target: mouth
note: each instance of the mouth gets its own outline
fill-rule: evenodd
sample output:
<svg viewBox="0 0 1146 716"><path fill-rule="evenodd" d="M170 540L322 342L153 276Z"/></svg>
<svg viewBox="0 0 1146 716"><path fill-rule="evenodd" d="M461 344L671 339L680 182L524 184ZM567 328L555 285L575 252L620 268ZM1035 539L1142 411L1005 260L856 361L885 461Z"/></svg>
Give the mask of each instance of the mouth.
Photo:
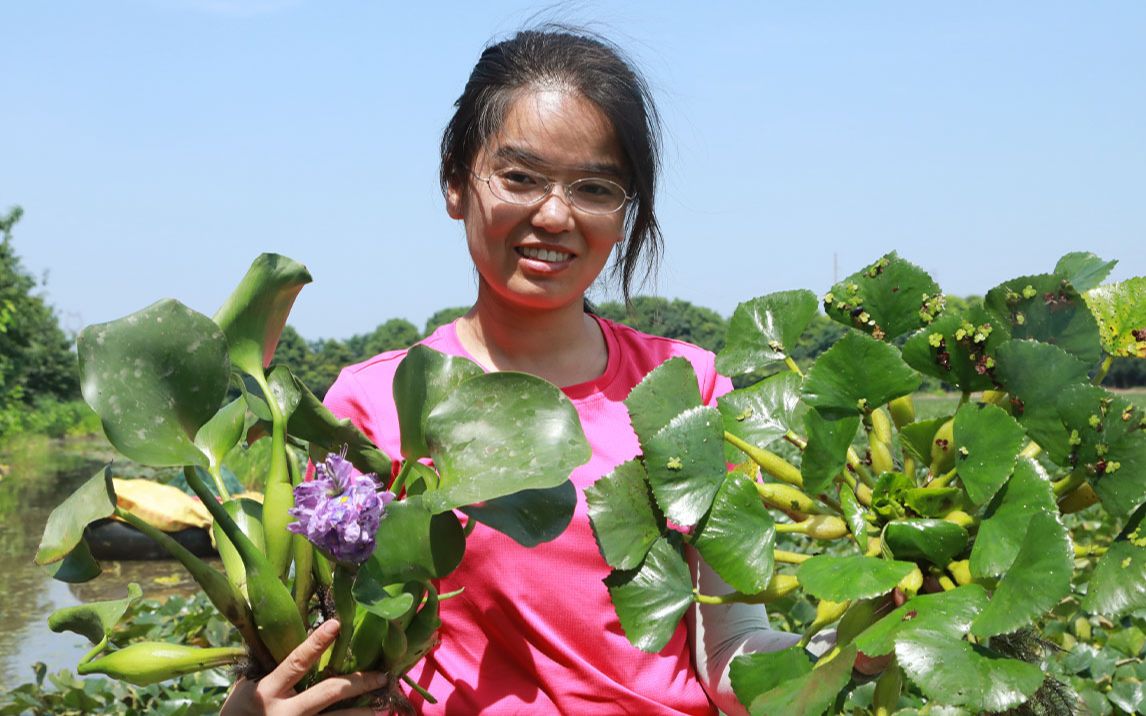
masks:
<svg viewBox="0 0 1146 716"><path fill-rule="evenodd" d="M526 258L550 263L559 263L573 259L573 254L566 252L556 250L533 247L517 247L515 251Z"/></svg>

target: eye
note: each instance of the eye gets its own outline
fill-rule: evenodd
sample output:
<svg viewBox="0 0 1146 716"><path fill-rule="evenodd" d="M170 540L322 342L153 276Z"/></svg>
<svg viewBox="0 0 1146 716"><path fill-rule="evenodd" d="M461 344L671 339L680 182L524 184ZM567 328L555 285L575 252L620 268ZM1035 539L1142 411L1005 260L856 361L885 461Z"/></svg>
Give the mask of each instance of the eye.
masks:
<svg viewBox="0 0 1146 716"><path fill-rule="evenodd" d="M608 180L590 178L581 180L575 183L575 191L579 197L597 202L606 201L614 201L623 197L625 193L620 186Z"/></svg>
<svg viewBox="0 0 1146 716"><path fill-rule="evenodd" d="M521 169L512 168L500 171L497 175L506 187L518 190L526 190L547 184L542 178L535 174Z"/></svg>

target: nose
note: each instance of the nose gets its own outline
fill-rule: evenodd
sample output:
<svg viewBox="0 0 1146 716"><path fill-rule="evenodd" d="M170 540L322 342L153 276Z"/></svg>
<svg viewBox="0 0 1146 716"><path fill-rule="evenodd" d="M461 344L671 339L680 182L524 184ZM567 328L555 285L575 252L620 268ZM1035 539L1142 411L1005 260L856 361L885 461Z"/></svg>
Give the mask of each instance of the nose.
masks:
<svg viewBox="0 0 1146 716"><path fill-rule="evenodd" d="M554 184L547 195L537 206L533 214L532 223L537 227L551 233L559 233L573 229L573 209L566 195L564 185Z"/></svg>

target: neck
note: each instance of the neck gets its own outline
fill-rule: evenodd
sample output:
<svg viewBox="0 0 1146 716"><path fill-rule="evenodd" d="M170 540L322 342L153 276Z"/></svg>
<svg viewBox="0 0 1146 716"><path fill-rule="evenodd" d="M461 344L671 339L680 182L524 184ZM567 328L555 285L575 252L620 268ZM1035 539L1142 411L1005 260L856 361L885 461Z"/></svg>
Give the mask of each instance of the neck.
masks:
<svg viewBox="0 0 1146 716"><path fill-rule="evenodd" d="M465 349L487 369L501 371L510 370L530 373L562 387L593 380L604 372L608 357L605 341L595 320L584 312L582 302L545 310L525 308L502 300L480 284L476 305L458 321L458 337Z"/></svg>

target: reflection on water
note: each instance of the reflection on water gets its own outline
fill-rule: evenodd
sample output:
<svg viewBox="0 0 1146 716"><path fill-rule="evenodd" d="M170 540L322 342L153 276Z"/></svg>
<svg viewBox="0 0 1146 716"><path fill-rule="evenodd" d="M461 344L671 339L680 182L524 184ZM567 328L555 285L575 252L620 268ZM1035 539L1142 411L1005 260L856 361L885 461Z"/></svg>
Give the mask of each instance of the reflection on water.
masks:
<svg viewBox="0 0 1146 716"><path fill-rule="evenodd" d="M32 562L47 517L55 506L105 464L112 454L105 442L92 440L63 442L35 439L8 446L0 458L8 473L0 479L0 689L33 680L32 664L39 660L47 664L51 673L65 667L72 670L90 646L86 639L72 633L56 634L47 629L47 616L56 609L85 602L126 596L126 585L133 581L140 583L146 599L195 592L195 584L175 561L105 562L102 576L86 584L70 585L54 581Z"/></svg>

